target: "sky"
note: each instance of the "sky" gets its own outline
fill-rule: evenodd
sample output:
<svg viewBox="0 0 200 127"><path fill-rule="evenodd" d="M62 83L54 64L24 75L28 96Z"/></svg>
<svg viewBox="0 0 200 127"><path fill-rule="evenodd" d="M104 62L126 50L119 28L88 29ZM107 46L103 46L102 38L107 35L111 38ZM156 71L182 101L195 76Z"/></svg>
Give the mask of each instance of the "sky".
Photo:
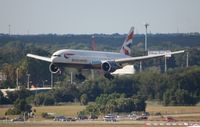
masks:
<svg viewBox="0 0 200 127"><path fill-rule="evenodd" d="M177 33L200 32L200 0L0 0L0 33L9 33L9 24L10 26L10 34L51 34L89 34L100 33L109 34L118 33L123 34L128 32L131 26L135 26L135 33L141 34L145 32L144 24L147 23L151 25L148 28L148 32L155 33Z"/></svg>

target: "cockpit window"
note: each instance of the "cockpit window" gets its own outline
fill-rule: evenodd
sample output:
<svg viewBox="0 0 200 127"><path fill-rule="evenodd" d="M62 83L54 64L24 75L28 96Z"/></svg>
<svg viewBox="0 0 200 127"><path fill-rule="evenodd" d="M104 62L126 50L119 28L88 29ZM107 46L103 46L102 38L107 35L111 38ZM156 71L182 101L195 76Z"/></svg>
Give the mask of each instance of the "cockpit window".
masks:
<svg viewBox="0 0 200 127"><path fill-rule="evenodd" d="M61 57L61 55L52 55L56 57Z"/></svg>

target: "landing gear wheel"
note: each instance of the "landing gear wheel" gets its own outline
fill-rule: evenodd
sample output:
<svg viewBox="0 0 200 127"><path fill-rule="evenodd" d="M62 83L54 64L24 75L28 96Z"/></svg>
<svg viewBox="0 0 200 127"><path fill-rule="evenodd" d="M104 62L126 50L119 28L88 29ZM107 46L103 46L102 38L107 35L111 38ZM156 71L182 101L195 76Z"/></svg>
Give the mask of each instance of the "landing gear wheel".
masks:
<svg viewBox="0 0 200 127"><path fill-rule="evenodd" d="M75 76L78 80L83 81L86 79L85 76L80 73L78 74L75 75Z"/></svg>
<svg viewBox="0 0 200 127"><path fill-rule="evenodd" d="M114 76L109 73L105 73L104 76L106 78L110 80L114 79Z"/></svg>

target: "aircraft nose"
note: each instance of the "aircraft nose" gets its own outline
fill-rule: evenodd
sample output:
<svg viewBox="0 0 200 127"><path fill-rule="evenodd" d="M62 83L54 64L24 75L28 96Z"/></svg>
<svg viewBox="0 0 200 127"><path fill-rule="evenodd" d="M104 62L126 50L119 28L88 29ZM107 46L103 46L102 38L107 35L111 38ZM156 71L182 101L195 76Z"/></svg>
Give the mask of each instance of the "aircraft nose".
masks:
<svg viewBox="0 0 200 127"><path fill-rule="evenodd" d="M53 55L51 58L52 62L55 63L56 62L58 57Z"/></svg>

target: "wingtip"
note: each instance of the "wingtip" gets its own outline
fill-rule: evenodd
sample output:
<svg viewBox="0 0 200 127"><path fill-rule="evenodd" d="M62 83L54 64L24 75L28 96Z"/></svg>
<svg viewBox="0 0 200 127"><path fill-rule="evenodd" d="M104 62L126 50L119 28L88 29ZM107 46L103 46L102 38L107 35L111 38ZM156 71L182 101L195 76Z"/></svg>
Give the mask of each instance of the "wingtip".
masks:
<svg viewBox="0 0 200 127"><path fill-rule="evenodd" d="M29 57L33 54L29 54L29 53L25 56Z"/></svg>

